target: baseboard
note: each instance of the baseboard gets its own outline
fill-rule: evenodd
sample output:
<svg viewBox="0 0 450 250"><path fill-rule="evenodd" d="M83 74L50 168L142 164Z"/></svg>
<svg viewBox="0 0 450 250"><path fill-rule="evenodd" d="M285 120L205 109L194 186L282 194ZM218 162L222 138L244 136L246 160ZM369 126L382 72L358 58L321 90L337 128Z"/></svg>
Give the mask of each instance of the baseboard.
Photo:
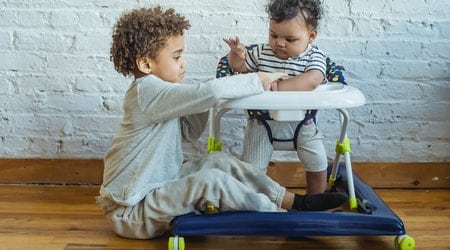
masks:
<svg viewBox="0 0 450 250"><path fill-rule="evenodd" d="M97 185L101 184L103 171L103 161L98 159L0 159L0 184L45 184L68 185ZM444 162L411 163L395 162L354 162L352 165L354 172L358 174L366 183L375 188L450 188L450 163ZM305 186L304 171L300 163L294 162L274 162L269 165L268 175L286 187L300 188Z"/></svg>
<svg viewBox="0 0 450 250"><path fill-rule="evenodd" d="M395 162L352 162L352 170L366 183L375 188L450 188L450 163L442 162L413 163ZM300 163L290 162L274 162L269 166L268 173L273 179L277 180L283 185L287 187L305 186L304 170Z"/></svg>
<svg viewBox="0 0 450 250"><path fill-rule="evenodd" d="M103 171L103 161L98 159L0 159L0 183L5 184L69 184L82 185L97 185L101 183Z"/></svg>

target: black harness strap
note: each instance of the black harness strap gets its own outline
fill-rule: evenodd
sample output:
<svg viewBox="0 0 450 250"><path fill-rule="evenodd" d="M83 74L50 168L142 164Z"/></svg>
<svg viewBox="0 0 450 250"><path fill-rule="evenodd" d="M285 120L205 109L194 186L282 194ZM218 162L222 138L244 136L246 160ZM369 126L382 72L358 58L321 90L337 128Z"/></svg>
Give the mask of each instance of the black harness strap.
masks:
<svg viewBox="0 0 450 250"><path fill-rule="evenodd" d="M281 142L285 142L292 141L294 147L296 151L297 149L297 140L298 134L301 128L305 123L311 119L313 119L313 122L316 123L316 116L317 110L308 110L305 115L305 118L301 121L298 124L296 128L294 133L293 138L287 139L282 139L274 138L269 124L268 125L267 120L274 120L265 112L261 112L261 110L248 110L249 120L253 119L257 119L265 128L269 138L271 145L275 141Z"/></svg>

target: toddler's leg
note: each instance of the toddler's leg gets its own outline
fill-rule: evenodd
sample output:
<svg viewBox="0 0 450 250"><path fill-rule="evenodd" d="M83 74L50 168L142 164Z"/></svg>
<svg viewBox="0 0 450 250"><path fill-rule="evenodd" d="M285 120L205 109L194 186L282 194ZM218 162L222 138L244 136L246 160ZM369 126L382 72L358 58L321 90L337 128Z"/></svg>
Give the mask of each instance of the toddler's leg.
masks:
<svg viewBox="0 0 450 250"><path fill-rule="evenodd" d="M139 203L131 207L123 207L119 206L106 215L111 223L114 231L123 237L145 239L157 237L170 230L170 224L175 217L193 212L197 212L203 208L208 204L220 208L221 211L236 211L240 210L255 211L277 211L277 205L269 200L265 195L254 191L228 174L218 169L206 169L191 174L153 190Z"/></svg>
<svg viewBox="0 0 450 250"><path fill-rule="evenodd" d="M189 176L189 173L195 173L210 169L222 171L229 174L240 183L244 184L248 188L253 192L263 194L268 197L270 201L274 203L279 207L287 209L293 209L307 211L316 211L332 209L340 205L349 198L343 193L328 193L316 194L300 195L289 192L284 188L265 174L260 172L254 171L251 165L223 152L214 152L194 161L188 162L183 165L183 176Z"/></svg>
<svg viewBox="0 0 450 250"><path fill-rule="evenodd" d="M244 161L252 164L257 170L261 172L266 173L269 162L272 156L273 151L273 147L269 139L266 129L263 125L260 125L256 119L248 120L248 123L245 129L244 142L243 150L241 158Z"/></svg>
<svg viewBox="0 0 450 250"><path fill-rule="evenodd" d="M202 170L209 169L219 169L226 173L227 173L241 183L244 183L248 188L254 192L263 194L269 197L269 199L280 207L285 193L286 189L270 178L264 173L254 170L254 167L249 163L242 161L231 155L221 152L213 152L198 159L187 162L182 166L181 176L185 176L191 173L195 173Z"/></svg>
<svg viewBox="0 0 450 250"><path fill-rule="evenodd" d="M218 169L204 169L186 176L151 192L146 196L143 213L146 221L151 224L165 224L168 230L170 223L174 217L193 212L198 212L207 205L211 205L220 209L220 211L277 211L277 205L271 201L267 196L261 193L254 192L254 190L223 171Z"/></svg>
<svg viewBox="0 0 450 250"><path fill-rule="evenodd" d="M322 193L326 190L327 182L327 174L326 170L328 165L327 160L326 152L324 146L322 142L322 136L320 132L314 123L305 125L300 129L297 139L297 154L304 166L306 174L307 190L308 194Z"/></svg>

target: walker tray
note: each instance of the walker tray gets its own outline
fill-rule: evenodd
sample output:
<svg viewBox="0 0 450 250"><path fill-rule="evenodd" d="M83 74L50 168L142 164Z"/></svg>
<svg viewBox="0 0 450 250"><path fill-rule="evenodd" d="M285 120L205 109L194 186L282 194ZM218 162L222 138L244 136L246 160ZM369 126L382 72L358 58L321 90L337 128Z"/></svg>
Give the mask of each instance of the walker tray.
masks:
<svg viewBox="0 0 450 250"><path fill-rule="evenodd" d="M226 100L221 106L228 108L253 109L282 110L296 110L319 109L329 109L358 107L364 105L365 101L365 97L357 88L346 85L334 83L335 84L327 84L319 85L315 90L309 91L269 91L256 95L235 99Z"/></svg>

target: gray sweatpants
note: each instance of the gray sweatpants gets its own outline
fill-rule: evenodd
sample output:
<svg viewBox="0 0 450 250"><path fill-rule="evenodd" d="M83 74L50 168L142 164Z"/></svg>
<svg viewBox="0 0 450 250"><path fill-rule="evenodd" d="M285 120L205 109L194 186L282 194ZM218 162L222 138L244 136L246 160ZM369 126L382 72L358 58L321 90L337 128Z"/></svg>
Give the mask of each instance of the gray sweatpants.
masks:
<svg viewBox="0 0 450 250"><path fill-rule="evenodd" d="M215 152L198 159L187 162L182 166L179 179L169 183L160 188L152 190L141 202L131 207L118 206L111 201L104 198L99 198L98 202L106 214L107 219L112 225L114 232L123 237L144 239L157 237L169 230L171 221L177 216L193 212L197 212L207 204L216 206L222 211L236 211L240 210L257 211L276 211L281 205L286 189L272 180L263 173L254 171L254 167L230 155L220 152Z"/></svg>

